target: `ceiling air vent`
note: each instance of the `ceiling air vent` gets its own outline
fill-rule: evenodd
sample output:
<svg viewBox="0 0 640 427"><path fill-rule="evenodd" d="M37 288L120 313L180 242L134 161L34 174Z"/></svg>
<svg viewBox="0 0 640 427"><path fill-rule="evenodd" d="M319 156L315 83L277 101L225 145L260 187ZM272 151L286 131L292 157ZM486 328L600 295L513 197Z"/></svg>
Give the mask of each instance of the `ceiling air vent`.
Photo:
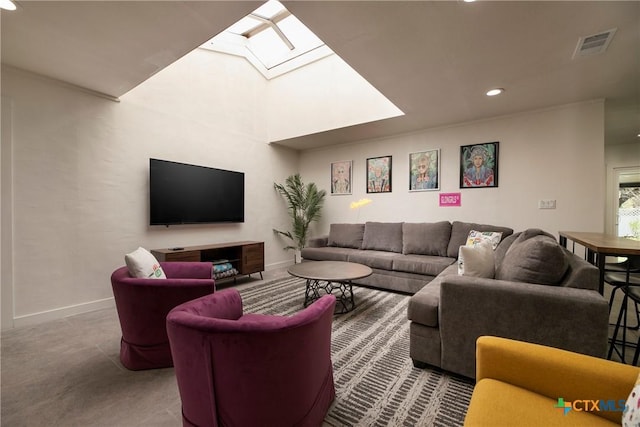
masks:
<svg viewBox="0 0 640 427"><path fill-rule="evenodd" d="M615 28L597 34L581 37L578 42L577 46L572 58L587 56L604 52L610 43L616 31Z"/></svg>

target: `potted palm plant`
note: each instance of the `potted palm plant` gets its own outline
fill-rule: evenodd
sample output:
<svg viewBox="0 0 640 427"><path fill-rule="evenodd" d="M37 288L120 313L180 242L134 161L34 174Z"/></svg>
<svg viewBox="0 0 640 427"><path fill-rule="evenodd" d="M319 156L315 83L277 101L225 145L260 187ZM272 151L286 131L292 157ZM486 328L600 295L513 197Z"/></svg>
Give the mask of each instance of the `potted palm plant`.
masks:
<svg viewBox="0 0 640 427"><path fill-rule="evenodd" d="M308 236L308 232L311 222L316 221L321 217L321 210L326 194L326 190L319 190L314 183L304 184L299 174L295 174L287 178L284 185L280 184L274 183L274 188L286 199L288 211L292 219L292 230L288 231L282 231L274 229L275 233L285 236L293 242L284 248L285 250L294 249L296 262L300 262L300 250L306 246Z"/></svg>

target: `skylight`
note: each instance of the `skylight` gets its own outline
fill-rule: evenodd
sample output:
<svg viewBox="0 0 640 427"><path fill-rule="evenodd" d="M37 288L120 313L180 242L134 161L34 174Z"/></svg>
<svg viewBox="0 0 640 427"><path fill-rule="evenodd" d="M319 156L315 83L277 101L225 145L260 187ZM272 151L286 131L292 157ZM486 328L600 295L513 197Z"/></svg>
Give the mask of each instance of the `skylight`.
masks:
<svg viewBox="0 0 640 427"><path fill-rule="evenodd" d="M327 46L307 27L278 1L270 0L202 45L197 53L214 62L219 59L236 63L236 61L223 55L210 55L202 49L245 58L267 81L259 99L252 99L264 103L264 121L267 131L266 136L269 143L403 115L404 113ZM240 67L234 72L240 79L245 67ZM249 74L253 72L252 67L246 67Z"/></svg>
<svg viewBox="0 0 640 427"><path fill-rule="evenodd" d="M278 1L270 0L257 9L216 36L201 47L216 51L244 56L267 78L271 78L300 67L334 53L320 39Z"/></svg>

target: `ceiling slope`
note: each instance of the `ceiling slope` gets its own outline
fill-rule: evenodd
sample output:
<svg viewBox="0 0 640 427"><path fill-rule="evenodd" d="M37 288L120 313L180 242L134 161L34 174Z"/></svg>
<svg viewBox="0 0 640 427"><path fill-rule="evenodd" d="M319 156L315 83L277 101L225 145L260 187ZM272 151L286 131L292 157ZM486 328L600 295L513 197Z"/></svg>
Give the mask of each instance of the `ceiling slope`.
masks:
<svg viewBox="0 0 640 427"><path fill-rule="evenodd" d="M283 141L284 145L303 148L381 136L477 120L558 105L595 99L607 99L607 131L614 143L636 142L640 124L640 2L474 2L310 2L284 1L287 7L351 66L404 112L405 116ZM572 55L580 37L617 27L616 35L605 53L574 59ZM493 86L507 89L501 97L489 98L483 94Z"/></svg>
<svg viewBox="0 0 640 427"><path fill-rule="evenodd" d="M117 98L135 87L259 6L263 2L241 1L198 1L192 2L168 1L19 1L17 10L13 12L3 11L1 15L2 45L2 63Z"/></svg>
<svg viewBox="0 0 640 427"><path fill-rule="evenodd" d="M284 1L285 6L301 20L344 60L404 112L405 116L283 140L276 142L299 150L449 125L594 99L606 99L605 128L607 143L636 143L640 127L640 1L479 1L472 3L457 1ZM1 13L2 63L62 81L117 98L200 45L263 3L244 1L124 1L120 2L66 1L18 1L18 11ZM618 29L605 53L572 59L579 38L614 28ZM501 97L489 98L483 94L492 87L502 87L507 90Z"/></svg>

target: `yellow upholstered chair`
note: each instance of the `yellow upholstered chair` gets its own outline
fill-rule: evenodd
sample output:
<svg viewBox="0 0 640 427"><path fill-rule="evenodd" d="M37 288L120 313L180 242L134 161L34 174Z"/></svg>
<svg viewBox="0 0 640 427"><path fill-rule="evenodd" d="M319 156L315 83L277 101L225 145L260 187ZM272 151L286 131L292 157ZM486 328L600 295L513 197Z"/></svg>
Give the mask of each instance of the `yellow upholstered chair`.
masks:
<svg viewBox="0 0 640 427"><path fill-rule="evenodd" d="M603 426L620 425L624 406L640 372L640 368L594 357L540 345L484 335L477 340L476 356L477 380L465 420L465 426L536 426Z"/></svg>

